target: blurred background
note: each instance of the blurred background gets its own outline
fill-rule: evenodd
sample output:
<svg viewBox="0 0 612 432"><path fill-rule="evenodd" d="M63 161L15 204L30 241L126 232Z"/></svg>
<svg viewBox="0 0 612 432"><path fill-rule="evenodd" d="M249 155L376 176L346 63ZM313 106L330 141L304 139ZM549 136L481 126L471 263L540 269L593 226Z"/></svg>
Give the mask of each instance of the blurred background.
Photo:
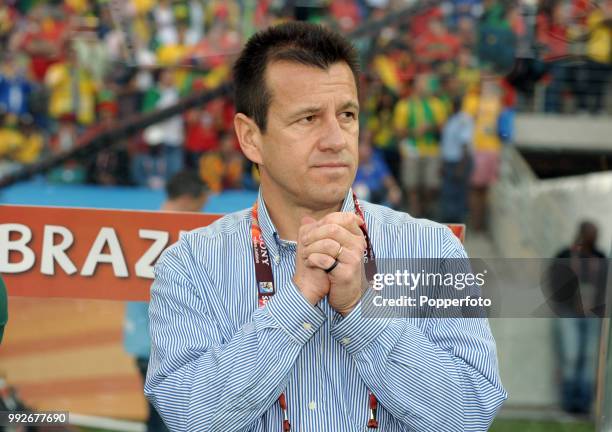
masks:
<svg viewBox="0 0 612 432"><path fill-rule="evenodd" d="M442 223L467 223L466 247L471 257L494 258L610 257L612 243L612 0L563 0L263 0L0 0L0 203L126 209L160 209L170 201L165 189L176 174L191 170L208 191L202 210L221 214L251 206L256 197L258 175L240 151L233 129L230 68L245 41L258 29L289 20L315 21L339 30L353 41L361 57L360 165L353 188L359 197ZM146 334L138 334L138 306L106 301L9 297L9 322L0 351L0 407L71 411L72 430L157 431L142 393L142 362L146 357ZM578 329L561 329L552 319L491 319L497 343L502 380L510 395L492 429L496 431L580 431L611 430L611 398L605 406L606 376L609 319ZM138 337L144 341L144 355L138 351Z"/></svg>

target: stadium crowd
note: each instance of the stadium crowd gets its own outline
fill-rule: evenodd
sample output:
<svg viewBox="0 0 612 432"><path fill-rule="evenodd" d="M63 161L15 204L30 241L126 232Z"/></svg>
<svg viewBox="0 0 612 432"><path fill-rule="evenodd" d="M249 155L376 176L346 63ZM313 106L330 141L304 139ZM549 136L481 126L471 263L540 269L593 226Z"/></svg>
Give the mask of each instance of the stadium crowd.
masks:
<svg viewBox="0 0 612 432"><path fill-rule="evenodd" d="M449 0L442 2L417 2L413 0L332 0L319 2L317 7L300 7L291 1L217 0L134 0L118 2L112 0L0 1L0 175L75 148L116 121L173 105L194 92L213 89L230 78L232 60L245 40L256 30L287 19L305 19L331 25L346 33L409 6L420 6L399 22L354 40L363 58L361 163L354 188L365 198L449 222L465 220L471 190L474 227L482 227L486 189L496 178L501 146L512 139L512 119L515 108L534 96L534 82L544 87L544 111L600 113L604 108L604 91L612 63L612 0L541 0L536 4L514 0ZM47 174L55 182L140 185L161 189L168 178L186 166L197 170L212 191L256 185L256 173L241 155L232 128L233 105L230 98L221 98L145 128L140 134L121 139L85 160L70 160Z"/></svg>

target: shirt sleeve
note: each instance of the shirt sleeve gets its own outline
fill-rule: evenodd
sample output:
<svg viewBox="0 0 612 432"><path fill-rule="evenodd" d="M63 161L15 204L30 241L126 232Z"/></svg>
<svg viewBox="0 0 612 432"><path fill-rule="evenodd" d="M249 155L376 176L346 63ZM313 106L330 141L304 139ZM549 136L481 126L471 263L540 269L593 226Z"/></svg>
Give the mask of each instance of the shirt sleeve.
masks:
<svg viewBox="0 0 612 432"><path fill-rule="evenodd" d="M307 301L293 284L281 287L265 307L255 311L250 321L232 331L232 320L216 312L224 308L210 308L212 301L223 302L222 298L209 294L217 292L200 261L195 267L191 262L187 244L182 240L163 253L155 268L155 279L152 287L149 311L152 348L145 388L145 394L156 408L171 431L234 431L249 430L262 415L275 404L287 381L289 373L304 345L318 330L326 319L322 312Z"/></svg>
<svg viewBox="0 0 612 432"><path fill-rule="evenodd" d="M377 398L381 406L412 431L480 431L487 430L499 408L507 396L499 377L495 342L486 319L478 318L428 318L422 329L406 319L394 318L363 318L359 306L349 315L332 326L332 336L338 340L353 357L362 380ZM449 231L445 234L453 248L449 258L466 259L465 250Z"/></svg>

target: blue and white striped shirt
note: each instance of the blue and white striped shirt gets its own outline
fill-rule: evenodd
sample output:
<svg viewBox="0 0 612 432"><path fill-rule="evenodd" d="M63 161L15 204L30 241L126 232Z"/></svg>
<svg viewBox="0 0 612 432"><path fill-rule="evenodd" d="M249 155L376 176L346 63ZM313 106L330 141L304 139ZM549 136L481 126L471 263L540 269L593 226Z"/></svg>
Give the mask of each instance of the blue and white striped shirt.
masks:
<svg viewBox="0 0 612 432"><path fill-rule="evenodd" d="M149 310L152 350L145 392L172 431L281 431L283 416L277 398L285 390L292 431L354 432L367 430L369 390L378 397L379 430L384 432L405 431L449 432L454 431L486 431L507 395L499 379L495 343L486 319L472 318L363 318L359 306L344 319L324 299L314 308L300 293L292 280L295 269L296 244L279 239L260 194L259 214L263 235L271 257L277 293L264 308L259 310L251 238L251 209L227 215L209 226L192 231L165 251L156 265ZM430 221L415 219L404 213L364 202L362 207L376 258L420 257L465 258L464 248L447 227ZM341 211L354 212L354 204L350 190Z"/></svg>

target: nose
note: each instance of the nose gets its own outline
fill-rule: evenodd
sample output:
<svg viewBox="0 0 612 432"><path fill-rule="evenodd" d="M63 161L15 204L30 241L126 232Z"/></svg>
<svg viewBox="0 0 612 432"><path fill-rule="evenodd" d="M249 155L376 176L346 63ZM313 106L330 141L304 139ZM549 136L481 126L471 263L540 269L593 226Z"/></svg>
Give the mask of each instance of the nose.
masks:
<svg viewBox="0 0 612 432"><path fill-rule="evenodd" d="M337 152L343 149L347 143L338 119L335 115L327 118L324 124L321 138L319 141L319 147L321 151L330 151Z"/></svg>

